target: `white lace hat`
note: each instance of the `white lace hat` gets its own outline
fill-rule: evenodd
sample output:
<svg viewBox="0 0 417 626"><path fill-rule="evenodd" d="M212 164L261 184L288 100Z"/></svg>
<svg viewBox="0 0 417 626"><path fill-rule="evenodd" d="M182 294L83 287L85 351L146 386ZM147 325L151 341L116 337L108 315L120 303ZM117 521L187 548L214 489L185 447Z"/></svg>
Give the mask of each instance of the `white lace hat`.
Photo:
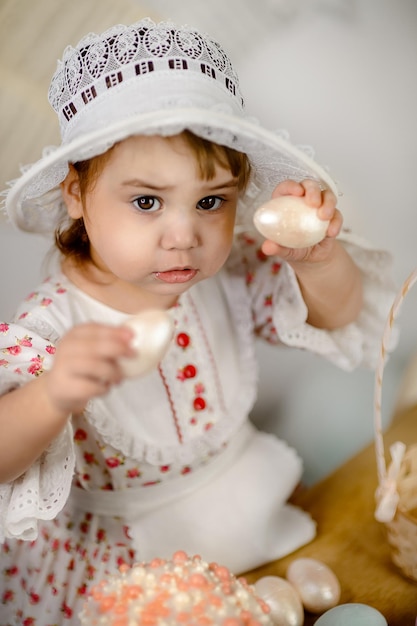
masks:
<svg viewBox="0 0 417 626"><path fill-rule="evenodd" d="M269 196L273 188L283 179L316 179L323 187L331 187L336 193L336 185L328 174L303 150L292 145L283 134L273 133L261 127L257 121L246 115L237 76L228 57L217 42L189 27L179 27L169 22L155 23L147 18L131 25L117 25L99 35L90 34L83 38L76 47L67 47L52 79L49 91L49 101L59 118L62 141L60 147L47 147L39 161L22 169L21 177L12 182L6 195L5 208L10 220L22 230L37 232L52 232L67 217L59 185L68 173L68 163L87 159L104 152L115 143L131 135L140 134L170 136L187 129L204 138L248 154L253 171L251 182L239 207L238 218L239 223L249 223L255 206L261 199Z"/></svg>

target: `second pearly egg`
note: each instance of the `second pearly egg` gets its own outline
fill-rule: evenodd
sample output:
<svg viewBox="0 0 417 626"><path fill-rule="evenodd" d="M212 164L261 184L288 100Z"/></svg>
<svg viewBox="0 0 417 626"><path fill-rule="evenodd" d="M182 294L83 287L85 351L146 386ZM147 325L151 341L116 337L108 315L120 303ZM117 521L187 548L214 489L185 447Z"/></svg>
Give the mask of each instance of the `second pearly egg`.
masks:
<svg viewBox="0 0 417 626"><path fill-rule="evenodd" d="M335 574L327 565L318 560L311 558L298 558L291 562L287 569L286 576L288 580L295 588L299 594L304 607L309 611L313 613L320 613L329 609L337 605L339 601L341 593L340 584Z"/></svg>
<svg viewBox="0 0 417 626"><path fill-rule="evenodd" d="M280 577L274 576L266 576L258 580L254 585L255 593L269 606L270 610L269 616L275 626L302 626L304 622L304 610L300 599L294 587L286 580Z"/></svg>

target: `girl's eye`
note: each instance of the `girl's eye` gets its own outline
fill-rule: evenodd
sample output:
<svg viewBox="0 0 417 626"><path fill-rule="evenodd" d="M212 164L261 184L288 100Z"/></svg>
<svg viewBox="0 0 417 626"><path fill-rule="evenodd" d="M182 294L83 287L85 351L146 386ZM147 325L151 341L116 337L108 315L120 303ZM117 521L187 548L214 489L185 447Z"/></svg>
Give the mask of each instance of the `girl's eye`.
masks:
<svg viewBox="0 0 417 626"><path fill-rule="evenodd" d="M221 198L217 196L208 196L202 199L201 199L197 205L199 209L206 210L215 210L219 208L222 204L224 200Z"/></svg>
<svg viewBox="0 0 417 626"><path fill-rule="evenodd" d="M149 212L153 212L157 210L161 207L161 203L156 197L152 196L147 196L139 196L132 201L136 208L140 209L142 211Z"/></svg>

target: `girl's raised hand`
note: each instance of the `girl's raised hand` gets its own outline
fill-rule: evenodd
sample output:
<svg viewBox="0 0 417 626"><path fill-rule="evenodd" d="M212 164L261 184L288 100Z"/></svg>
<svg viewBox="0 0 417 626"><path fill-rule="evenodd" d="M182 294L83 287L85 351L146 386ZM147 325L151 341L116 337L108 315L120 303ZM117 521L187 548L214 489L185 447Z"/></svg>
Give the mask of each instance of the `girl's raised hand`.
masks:
<svg viewBox="0 0 417 626"><path fill-rule="evenodd" d="M135 353L130 346L133 333L130 328L108 326L95 323L88 323L73 327L60 341L57 347L53 364L50 370L44 374L46 391L52 405L59 413L68 414L82 411L89 400L97 396L105 394L111 386L119 384L123 377L119 361L120 357L130 357Z"/></svg>
<svg viewBox="0 0 417 626"><path fill-rule="evenodd" d="M343 221L341 213L336 207L337 200L335 194L329 189L322 190L314 180L306 180L299 183L291 180L287 180L279 184L272 193L272 198L287 196L302 197L308 205L317 210L317 216L321 219L329 222L325 238L317 244L307 248L288 248L266 238L262 245L262 251L268 256L275 255L290 262L303 262L314 263L324 261L329 258L334 246L335 238L340 232Z"/></svg>

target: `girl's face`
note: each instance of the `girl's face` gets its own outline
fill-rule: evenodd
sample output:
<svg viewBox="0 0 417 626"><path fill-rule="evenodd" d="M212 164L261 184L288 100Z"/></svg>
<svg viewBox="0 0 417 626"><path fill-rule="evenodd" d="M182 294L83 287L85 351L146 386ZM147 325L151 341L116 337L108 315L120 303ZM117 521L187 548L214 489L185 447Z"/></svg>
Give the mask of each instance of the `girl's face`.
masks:
<svg viewBox="0 0 417 626"><path fill-rule="evenodd" d="M72 168L62 187L69 214L74 219L83 217L91 248L91 257L102 281L91 281L91 290L111 306L135 310L151 305L165 308L171 306L181 294L191 286L215 274L225 262L231 249L238 196L237 180L229 170L217 165L213 179L205 181L201 178L195 156L182 137L137 136L129 138L116 145L92 189L86 195L83 202L80 197L77 173ZM83 274L73 266L69 276L77 281ZM101 284L103 289L102 295L97 293Z"/></svg>

